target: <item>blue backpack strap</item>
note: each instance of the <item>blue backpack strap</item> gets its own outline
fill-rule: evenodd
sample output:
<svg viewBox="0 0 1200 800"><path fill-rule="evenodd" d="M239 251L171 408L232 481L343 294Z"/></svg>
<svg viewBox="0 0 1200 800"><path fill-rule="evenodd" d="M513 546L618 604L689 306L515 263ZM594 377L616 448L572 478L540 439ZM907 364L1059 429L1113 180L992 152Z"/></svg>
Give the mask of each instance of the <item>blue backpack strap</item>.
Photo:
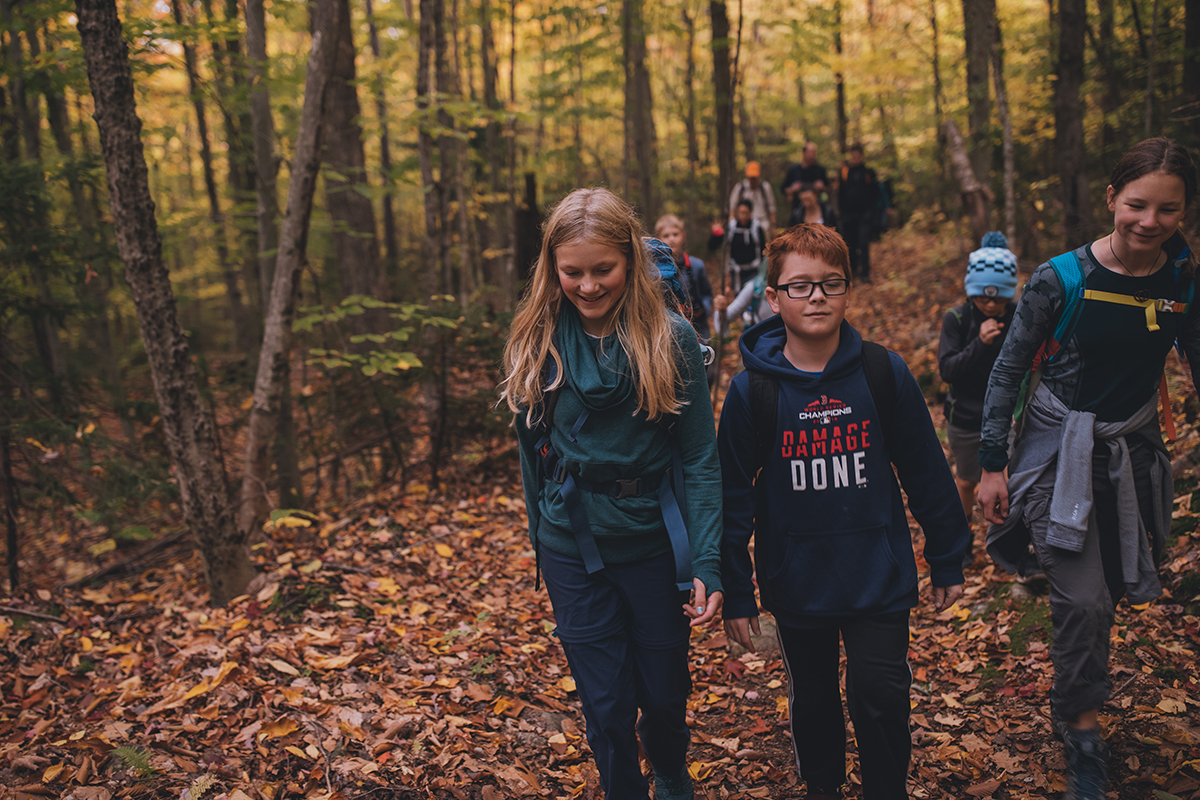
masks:
<svg viewBox="0 0 1200 800"><path fill-rule="evenodd" d="M673 553L676 573L676 586L679 591L686 592L693 588L692 560L686 520L687 514L681 449L676 437L672 437L672 469L674 481L664 479L659 486L659 502Z"/></svg>
<svg viewBox="0 0 1200 800"><path fill-rule="evenodd" d="M1082 309L1081 294L1084 284L1083 270L1075 251L1054 256L1050 261L1063 292L1064 306L1051 341L1048 345L1043 363L1048 363L1052 361L1066 341L1070 338L1077 323Z"/></svg>

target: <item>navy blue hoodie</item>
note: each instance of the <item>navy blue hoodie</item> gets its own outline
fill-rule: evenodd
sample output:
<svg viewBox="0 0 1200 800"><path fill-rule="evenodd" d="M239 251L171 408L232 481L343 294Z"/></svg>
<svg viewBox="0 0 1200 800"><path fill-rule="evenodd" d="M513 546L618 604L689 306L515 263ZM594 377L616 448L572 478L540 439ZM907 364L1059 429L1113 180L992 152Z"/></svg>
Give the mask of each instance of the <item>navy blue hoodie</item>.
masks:
<svg viewBox="0 0 1200 800"><path fill-rule="evenodd" d="M730 619L757 616L748 541L755 533L757 572L763 606L788 626L811 626L833 617L885 613L914 607L918 597L918 579L911 537L896 474L909 497L909 507L926 535L925 556L935 588L963 583L961 565L969 540L969 530L952 476L918 384L899 355L889 353L896 383L895 441L885 444L877 412L861 364L861 335L843 320L838 349L821 374L798 371L783 354L786 332L781 317L774 317L744 332L740 345L744 366L777 377L780 389L777 415L774 441L756 481L759 466L749 402L749 375L745 371L734 378L721 414L718 441L724 488L724 531L722 543L722 579L725 589L724 617Z"/></svg>

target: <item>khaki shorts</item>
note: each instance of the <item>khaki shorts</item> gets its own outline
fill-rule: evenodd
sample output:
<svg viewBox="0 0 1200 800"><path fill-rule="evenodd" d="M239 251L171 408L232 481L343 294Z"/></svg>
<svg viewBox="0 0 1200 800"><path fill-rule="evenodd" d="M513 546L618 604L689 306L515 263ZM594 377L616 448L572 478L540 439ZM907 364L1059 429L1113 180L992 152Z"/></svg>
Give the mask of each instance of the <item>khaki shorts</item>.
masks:
<svg viewBox="0 0 1200 800"><path fill-rule="evenodd" d="M962 480L977 483L981 480L982 469L977 460L981 442L981 434L979 430L972 431L952 425L947 425L947 440L954 459L955 473L956 477Z"/></svg>

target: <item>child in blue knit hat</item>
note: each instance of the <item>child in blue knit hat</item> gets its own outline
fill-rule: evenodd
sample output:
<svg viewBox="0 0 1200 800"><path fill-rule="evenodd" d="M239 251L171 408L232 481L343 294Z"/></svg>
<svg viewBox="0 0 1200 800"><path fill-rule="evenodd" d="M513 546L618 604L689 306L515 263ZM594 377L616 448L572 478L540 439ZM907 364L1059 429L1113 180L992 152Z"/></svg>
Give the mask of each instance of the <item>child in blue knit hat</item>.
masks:
<svg viewBox="0 0 1200 800"><path fill-rule="evenodd" d="M1002 232L992 231L983 236L982 247L970 254L965 282L967 302L948 311L944 318L940 337L938 361L941 378L951 386L944 407L948 439L955 463L956 482L965 513L970 521L975 503L975 492L982 475L978 460L983 402L990 373L1006 336L1016 307L1013 301L1017 284L1017 260ZM972 563L973 553L969 547L964 565Z"/></svg>

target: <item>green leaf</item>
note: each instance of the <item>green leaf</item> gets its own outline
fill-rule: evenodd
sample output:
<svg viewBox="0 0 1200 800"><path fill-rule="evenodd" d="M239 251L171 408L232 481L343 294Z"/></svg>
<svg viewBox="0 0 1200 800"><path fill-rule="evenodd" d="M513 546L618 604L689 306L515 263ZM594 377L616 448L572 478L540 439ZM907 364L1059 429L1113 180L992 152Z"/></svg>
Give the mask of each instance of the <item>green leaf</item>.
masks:
<svg viewBox="0 0 1200 800"><path fill-rule="evenodd" d="M154 532L147 526L140 526L128 526L119 531L114 538L119 542L133 542L150 540L154 538Z"/></svg>

